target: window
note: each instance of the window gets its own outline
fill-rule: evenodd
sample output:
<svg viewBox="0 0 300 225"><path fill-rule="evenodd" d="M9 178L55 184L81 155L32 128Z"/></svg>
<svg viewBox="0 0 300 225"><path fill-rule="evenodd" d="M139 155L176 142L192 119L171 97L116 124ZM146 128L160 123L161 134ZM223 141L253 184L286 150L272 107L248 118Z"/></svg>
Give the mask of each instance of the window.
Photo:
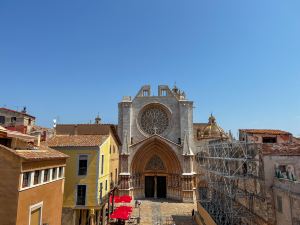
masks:
<svg viewBox="0 0 300 225"><path fill-rule="evenodd" d="M102 155L101 166L101 173L103 176L104 170L104 155Z"/></svg>
<svg viewBox="0 0 300 225"><path fill-rule="evenodd" d="M282 213L282 197L281 196L277 196L277 211L281 213Z"/></svg>
<svg viewBox="0 0 300 225"><path fill-rule="evenodd" d="M143 90L143 96L149 96L149 91L147 90Z"/></svg>
<svg viewBox="0 0 300 225"><path fill-rule="evenodd" d="M57 168L53 168L52 171L52 180L55 180L57 177Z"/></svg>
<svg viewBox="0 0 300 225"><path fill-rule="evenodd" d="M119 183L118 182L118 171L116 167L115 172L115 184Z"/></svg>
<svg viewBox="0 0 300 225"><path fill-rule="evenodd" d="M29 117L28 122L29 127L30 126L32 121Z"/></svg>
<svg viewBox="0 0 300 225"><path fill-rule="evenodd" d="M100 186L100 202L102 202L102 193L103 185L101 181Z"/></svg>
<svg viewBox="0 0 300 225"><path fill-rule="evenodd" d="M79 158L78 173L78 175L83 176L81 175L86 175L87 173L87 164L88 156L86 155L80 155Z"/></svg>
<svg viewBox="0 0 300 225"><path fill-rule="evenodd" d="M78 185L77 188L77 200L76 204L79 205L85 205L86 197L86 185Z"/></svg>
<svg viewBox="0 0 300 225"><path fill-rule="evenodd" d="M115 146L113 146L113 153L115 153Z"/></svg>
<svg viewBox="0 0 300 225"><path fill-rule="evenodd" d="M5 116L0 116L0 124L5 124Z"/></svg>
<svg viewBox="0 0 300 225"><path fill-rule="evenodd" d="M287 177L287 169L286 165L278 165L278 166L275 171L275 176L278 178L282 178L286 179Z"/></svg>
<svg viewBox="0 0 300 225"><path fill-rule="evenodd" d="M37 169L34 173L34 185L36 185L40 183L41 181L41 172L38 170Z"/></svg>
<svg viewBox="0 0 300 225"><path fill-rule="evenodd" d="M15 117L11 117L11 121L12 123L16 122L17 118Z"/></svg>
<svg viewBox="0 0 300 225"><path fill-rule="evenodd" d="M43 182L45 182L49 181L49 174L50 170L49 169L45 169L44 172L44 178Z"/></svg>
<svg viewBox="0 0 300 225"><path fill-rule="evenodd" d="M61 178L63 177L63 167L59 167L59 171L57 172L59 172L58 177Z"/></svg>
<svg viewBox="0 0 300 225"><path fill-rule="evenodd" d="M107 179L105 182L105 188L106 192L108 187L107 186Z"/></svg>
<svg viewBox="0 0 300 225"><path fill-rule="evenodd" d="M111 154L111 147L110 145L109 153Z"/></svg>
<svg viewBox="0 0 300 225"><path fill-rule="evenodd" d="M161 96L167 96L167 90L166 89L162 89L161 92Z"/></svg>
<svg viewBox="0 0 300 225"><path fill-rule="evenodd" d="M178 144L181 144L181 138L178 138Z"/></svg>
<svg viewBox="0 0 300 225"><path fill-rule="evenodd" d="M277 143L277 138L275 137L263 137L262 139L263 143Z"/></svg>
<svg viewBox="0 0 300 225"><path fill-rule="evenodd" d="M27 172L23 173L23 175L22 188L25 188L30 186L30 172Z"/></svg>
<svg viewBox="0 0 300 225"><path fill-rule="evenodd" d="M41 202L35 205L31 206L30 207L30 216L29 221L30 221L29 225L42 225L42 212L43 202Z"/></svg>

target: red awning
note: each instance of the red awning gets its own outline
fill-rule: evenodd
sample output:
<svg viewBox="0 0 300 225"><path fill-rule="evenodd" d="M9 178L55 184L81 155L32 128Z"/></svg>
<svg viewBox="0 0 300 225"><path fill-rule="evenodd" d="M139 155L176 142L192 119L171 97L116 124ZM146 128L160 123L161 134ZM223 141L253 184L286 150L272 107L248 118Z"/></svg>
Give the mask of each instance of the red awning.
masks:
<svg viewBox="0 0 300 225"><path fill-rule="evenodd" d="M132 212L132 207L128 206L120 206L119 208L118 206L110 216L111 219L116 219L127 220L129 219Z"/></svg>
<svg viewBox="0 0 300 225"><path fill-rule="evenodd" d="M122 195L124 196L114 196L114 203L130 203L132 199L132 197L127 195ZM112 196L110 196L110 203L112 203Z"/></svg>

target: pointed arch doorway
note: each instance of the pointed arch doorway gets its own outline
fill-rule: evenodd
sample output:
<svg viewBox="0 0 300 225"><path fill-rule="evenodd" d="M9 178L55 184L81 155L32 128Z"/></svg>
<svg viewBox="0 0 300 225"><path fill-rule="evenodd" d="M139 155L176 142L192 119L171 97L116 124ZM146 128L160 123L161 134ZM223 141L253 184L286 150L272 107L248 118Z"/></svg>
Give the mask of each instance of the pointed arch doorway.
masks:
<svg viewBox="0 0 300 225"><path fill-rule="evenodd" d="M157 138L146 143L139 148L136 152L132 160L131 168L131 172L133 175L132 184L133 190L133 194L135 198L166 198L179 200L182 198L181 181L181 176L182 172L180 163L176 154L172 148L168 145L162 141Z"/></svg>

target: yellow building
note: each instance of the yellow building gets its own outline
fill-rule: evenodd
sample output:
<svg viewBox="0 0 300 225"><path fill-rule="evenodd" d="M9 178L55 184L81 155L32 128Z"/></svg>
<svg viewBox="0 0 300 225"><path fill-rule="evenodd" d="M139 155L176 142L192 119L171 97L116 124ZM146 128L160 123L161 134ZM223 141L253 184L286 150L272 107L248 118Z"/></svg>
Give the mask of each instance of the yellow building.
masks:
<svg viewBox="0 0 300 225"><path fill-rule="evenodd" d="M67 225L95 225L106 224L106 212L108 201L108 196L110 189L118 182L119 164L119 151L120 141L117 135L115 126L108 124L64 124L56 126L56 135L48 141L48 145L55 149L64 153L69 156L66 167L65 176L65 186L63 207L62 224Z"/></svg>

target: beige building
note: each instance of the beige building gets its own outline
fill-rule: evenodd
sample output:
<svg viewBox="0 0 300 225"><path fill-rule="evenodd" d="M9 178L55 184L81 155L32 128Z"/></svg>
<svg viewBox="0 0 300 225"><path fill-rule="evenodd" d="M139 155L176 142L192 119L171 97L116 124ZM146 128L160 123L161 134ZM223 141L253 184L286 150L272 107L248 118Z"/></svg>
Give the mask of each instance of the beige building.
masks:
<svg viewBox="0 0 300 225"><path fill-rule="evenodd" d="M265 176L265 183L269 191L273 194L274 214L276 217L276 224L279 225L283 224L290 225L300 225L300 144L295 144L291 143L289 144L284 144L264 145L263 148L264 157L263 157Z"/></svg>
<svg viewBox="0 0 300 225"><path fill-rule="evenodd" d="M290 133L284 131L272 130L255 130L240 130L241 135L240 141L230 140L218 140L210 141L199 146L199 152L196 156L198 165L203 174L202 179L202 183L198 184L200 209L205 209L211 216L217 224L221 225L225 224L266 225L290 225L299 224L299 207L300 185L299 180L300 172L299 167L300 163L300 147L299 143L291 142L292 138ZM275 138L269 143L270 137ZM268 141L262 141L265 136Z"/></svg>
<svg viewBox="0 0 300 225"><path fill-rule="evenodd" d="M36 146L34 137L17 132L8 131L0 126L0 176L5 179L0 179L0 211L1 225L41 225L46 224L61 225L61 219L62 202L64 187L64 170L67 156L59 152L44 146Z"/></svg>
<svg viewBox="0 0 300 225"><path fill-rule="evenodd" d="M284 131L280 130L264 129L240 129L239 132L239 140L241 141L245 141L251 143L289 143L293 141L293 137L291 133Z"/></svg>
<svg viewBox="0 0 300 225"><path fill-rule="evenodd" d="M30 133L35 123L36 118L33 116L28 114L25 106L22 111L18 111L2 107L1 109L0 107L0 126L2 126L10 130L13 130L18 131L22 133Z"/></svg>

